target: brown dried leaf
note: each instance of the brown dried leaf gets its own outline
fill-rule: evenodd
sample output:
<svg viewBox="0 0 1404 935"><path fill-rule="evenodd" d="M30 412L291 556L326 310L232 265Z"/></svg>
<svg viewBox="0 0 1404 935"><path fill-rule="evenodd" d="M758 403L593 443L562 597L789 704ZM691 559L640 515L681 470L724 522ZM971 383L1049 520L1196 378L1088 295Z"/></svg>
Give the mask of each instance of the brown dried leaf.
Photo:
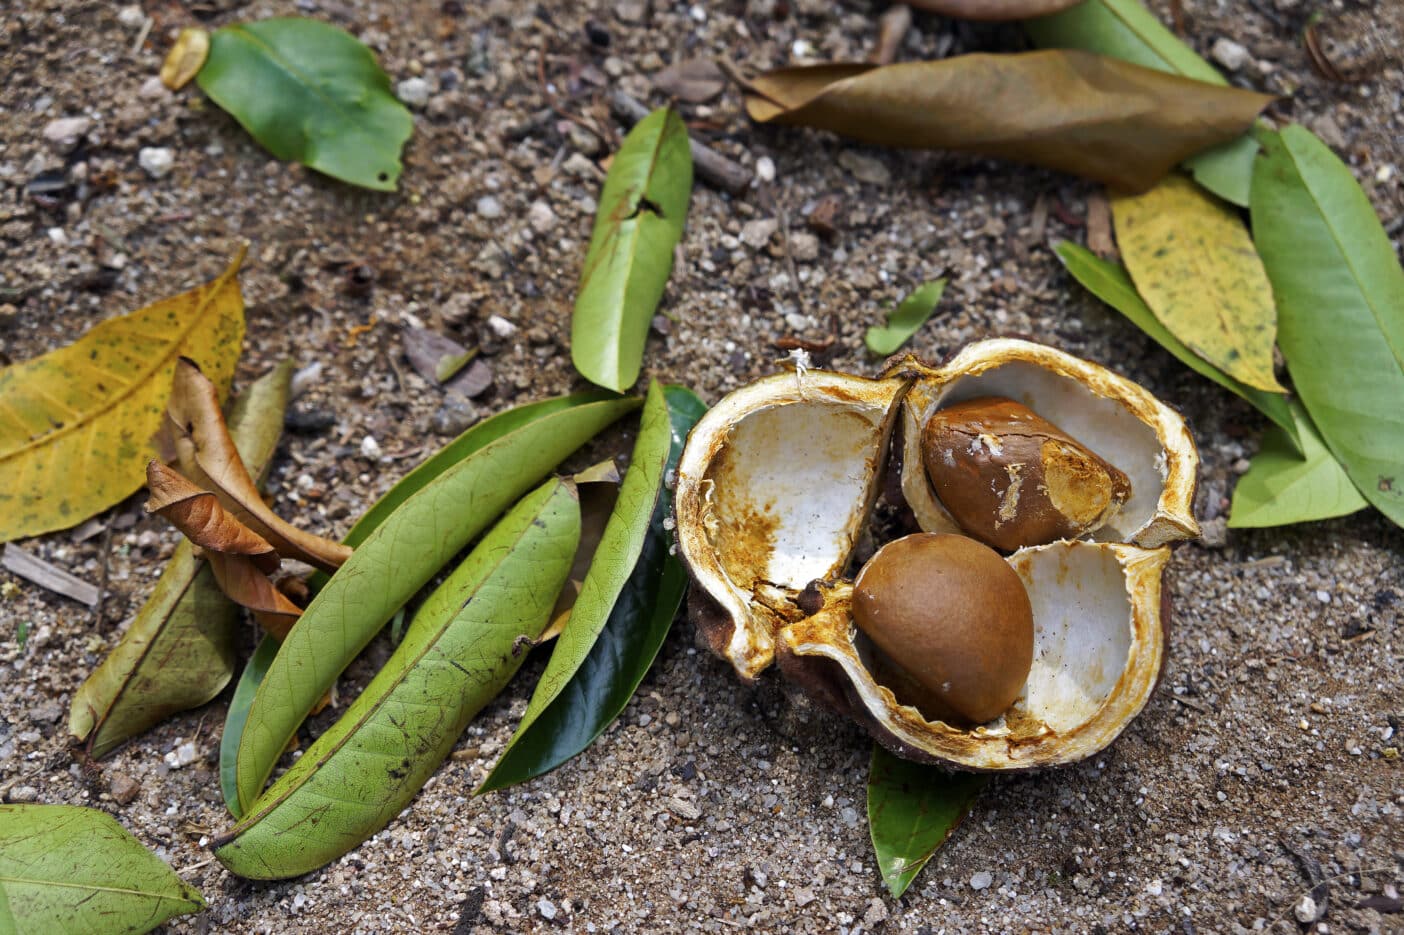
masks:
<svg viewBox="0 0 1404 935"><path fill-rule="evenodd" d="M907 0L912 6L954 18L988 21L1005 21L1039 17L1052 14L1076 5L1083 0Z"/></svg>
<svg viewBox="0 0 1404 935"><path fill-rule="evenodd" d="M656 89L673 98L687 103L698 104L708 101L720 94L726 86L727 78L714 59L690 59L672 65L656 73L651 80Z"/></svg>
<svg viewBox="0 0 1404 935"><path fill-rule="evenodd" d="M302 611L246 556L217 552L206 552L206 557L220 590L234 602L249 609L265 631L280 641L285 638Z"/></svg>
<svg viewBox="0 0 1404 935"><path fill-rule="evenodd" d="M231 554L243 556L263 573L270 573L279 567L280 559L273 546L224 508L214 494L196 486L176 471L154 459L148 463L147 472L150 497L146 505L147 512L158 514L170 522L195 545L211 554Z"/></svg>
<svg viewBox="0 0 1404 935"><path fill-rule="evenodd" d="M276 515L263 501L228 432L214 387L191 361L182 358L176 368L172 393L167 410L168 429L174 439L181 470L197 487L212 491L226 510L269 543L280 555L304 561L324 571L333 572L352 553L349 547L294 527Z"/></svg>
<svg viewBox="0 0 1404 935"><path fill-rule="evenodd" d="M1081 51L1053 50L1013 54L972 54L944 60L878 66L862 63L791 67L768 72L750 81L746 103L748 114L757 121L816 127L871 143L890 146L960 150L1052 167L1134 191L1146 190L1185 157L1243 134L1271 97L1239 89L1220 87Z"/></svg>

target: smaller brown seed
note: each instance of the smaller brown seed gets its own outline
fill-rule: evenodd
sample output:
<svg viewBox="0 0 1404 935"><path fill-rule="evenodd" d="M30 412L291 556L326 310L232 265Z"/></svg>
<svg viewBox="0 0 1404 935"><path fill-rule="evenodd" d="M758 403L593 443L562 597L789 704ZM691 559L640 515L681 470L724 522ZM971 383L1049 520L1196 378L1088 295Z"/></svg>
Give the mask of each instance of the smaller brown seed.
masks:
<svg viewBox="0 0 1404 935"><path fill-rule="evenodd" d="M928 478L943 505L964 532L989 545L1005 551L1086 535L1105 525L1131 497L1131 483L1124 473L1024 405L1002 397L979 397L938 410L928 421L922 433L922 455Z"/></svg>

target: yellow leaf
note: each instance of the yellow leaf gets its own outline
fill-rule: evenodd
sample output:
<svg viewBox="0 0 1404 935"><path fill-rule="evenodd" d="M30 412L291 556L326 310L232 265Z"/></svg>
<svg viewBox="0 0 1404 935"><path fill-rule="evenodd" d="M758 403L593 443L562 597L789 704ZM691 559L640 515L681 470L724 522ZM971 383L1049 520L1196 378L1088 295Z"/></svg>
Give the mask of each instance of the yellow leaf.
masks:
<svg viewBox="0 0 1404 935"><path fill-rule="evenodd" d="M1273 374L1273 347L1276 335L1276 312L1269 279L1244 224L1232 209L1181 174L1171 174L1142 195L1114 195L1111 208L1119 249L1137 290L1158 319L1197 354L1245 384L1271 392L1286 392Z"/></svg>
<svg viewBox="0 0 1404 935"><path fill-rule="evenodd" d="M175 43L161 67L159 76L164 85L173 92L179 90L199 73L209 55L210 39L208 31L198 27L187 27L181 31Z"/></svg>
<svg viewBox="0 0 1404 935"><path fill-rule="evenodd" d="M157 302L128 315L102 322L73 344L0 371L0 542L74 525L128 496L144 484L146 462L156 454L151 440L162 421L178 357L193 358L225 396L244 337L243 300L236 280L244 249L218 278L189 292Z"/></svg>

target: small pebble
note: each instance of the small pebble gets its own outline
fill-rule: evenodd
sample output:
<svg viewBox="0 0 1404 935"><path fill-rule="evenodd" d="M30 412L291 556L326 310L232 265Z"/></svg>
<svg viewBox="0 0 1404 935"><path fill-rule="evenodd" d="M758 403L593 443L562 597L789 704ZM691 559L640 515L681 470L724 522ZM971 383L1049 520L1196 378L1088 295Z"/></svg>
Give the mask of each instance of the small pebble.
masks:
<svg viewBox="0 0 1404 935"><path fill-rule="evenodd" d="M501 217L503 213L502 205L496 197L491 195L484 195L478 199L475 205L475 210L478 216L489 220L493 220Z"/></svg>
<svg viewBox="0 0 1404 935"><path fill-rule="evenodd" d="M1301 924L1310 924L1318 918L1318 905L1310 894L1304 894L1294 907L1294 915Z"/></svg>
<svg viewBox="0 0 1404 935"><path fill-rule="evenodd" d="M1251 56L1247 49L1242 45L1225 37L1221 37L1214 42L1210 52L1211 57L1226 69L1232 72L1236 72L1240 70L1251 61Z"/></svg>
<svg viewBox="0 0 1404 935"><path fill-rule="evenodd" d="M488 318L486 323L491 332L499 338L505 339L511 337L517 333L518 327L512 322L498 315L493 315Z"/></svg>
<svg viewBox="0 0 1404 935"><path fill-rule="evenodd" d="M362 456L370 460L375 461L381 457L382 451L376 439L370 435L366 435L362 440L360 446L360 452Z"/></svg>
<svg viewBox="0 0 1404 935"><path fill-rule="evenodd" d="M138 162L141 168L153 179L161 179L170 173L174 164L174 153L172 149L164 147L144 147L139 151Z"/></svg>
<svg viewBox="0 0 1404 935"><path fill-rule="evenodd" d="M465 431L478 421L480 417L479 410L470 402L457 394L448 397L431 418L430 427L434 433L444 436L456 436Z"/></svg>
<svg viewBox="0 0 1404 935"><path fill-rule="evenodd" d="M194 742L186 742L177 746L176 749L166 754L163 761L172 769L181 769L195 762L199 758Z"/></svg>
<svg viewBox="0 0 1404 935"><path fill-rule="evenodd" d="M431 95L429 83L424 79L419 77L411 77L398 82L396 89L397 97L408 106L418 108L425 106L429 100Z"/></svg>
<svg viewBox="0 0 1404 935"><path fill-rule="evenodd" d="M146 16L140 5L132 4L123 7L117 14L119 23L128 29L136 29L145 24Z"/></svg>
<svg viewBox="0 0 1404 935"><path fill-rule="evenodd" d="M989 887L993 881L992 873L988 871L979 871L972 875L970 879L970 887L976 891L980 891Z"/></svg>
<svg viewBox="0 0 1404 935"><path fill-rule="evenodd" d="M537 910L541 917L548 921L552 920L556 917L558 910L554 903L544 897L539 899L536 905Z"/></svg>
<svg viewBox="0 0 1404 935"><path fill-rule="evenodd" d="M91 128L93 121L89 118L80 116L62 118L51 121L44 127L43 134L46 141L58 152L65 153L72 151L78 144L81 139Z"/></svg>
<svg viewBox="0 0 1404 935"><path fill-rule="evenodd" d="M748 246L754 249L760 249L766 246L779 227L779 221L773 218L765 218L749 221L743 226L739 239Z"/></svg>
<svg viewBox="0 0 1404 935"><path fill-rule="evenodd" d="M109 787L110 794L120 805L126 805L134 801L140 791L140 783L129 775L119 772L114 772L111 777Z"/></svg>
<svg viewBox="0 0 1404 935"><path fill-rule="evenodd" d="M756 174L760 181L767 183L774 181L777 173L774 161L769 156L761 156L756 163Z"/></svg>
<svg viewBox="0 0 1404 935"><path fill-rule="evenodd" d="M558 219L550 205L543 201L535 201L528 210L528 222L533 229L539 233L545 233L553 229L558 224Z"/></svg>
<svg viewBox="0 0 1404 935"><path fill-rule="evenodd" d="M173 97L172 92L165 85L158 76L153 75L147 78L137 91L139 97L149 100L163 100Z"/></svg>
<svg viewBox="0 0 1404 935"><path fill-rule="evenodd" d="M877 158L867 156L853 150L843 150L837 158L839 165L848 171L859 181L871 184L885 186L891 183L891 173L885 164Z"/></svg>

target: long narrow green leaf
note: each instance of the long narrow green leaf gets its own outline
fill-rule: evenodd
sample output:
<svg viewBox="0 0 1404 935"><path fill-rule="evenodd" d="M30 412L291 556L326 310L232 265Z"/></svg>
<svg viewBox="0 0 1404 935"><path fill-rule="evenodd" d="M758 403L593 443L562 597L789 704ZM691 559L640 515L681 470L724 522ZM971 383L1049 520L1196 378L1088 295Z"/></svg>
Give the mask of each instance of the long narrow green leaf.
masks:
<svg viewBox="0 0 1404 935"><path fill-rule="evenodd" d="M223 27L212 34L208 56L196 79L201 89L278 159L294 160L333 177L370 189L393 191L401 171L400 150L413 131L413 116L392 94L389 81L369 49L345 31L329 24L305 18L278 18Z"/></svg>
<svg viewBox="0 0 1404 935"><path fill-rule="evenodd" d="M229 705L220 742L219 767L221 791L227 806L236 819L242 817L243 811L238 801L236 764L238 747L247 721L248 712L256 692L279 649L279 642L271 636L265 635L244 668Z"/></svg>
<svg viewBox="0 0 1404 935"><path fill-rule="evenodd" d="M563 691L541 713L529 727L518 734L478 790L479 794L545 774L586 749L624 709L651 665L668 634L687 586L687 575L679 560L670 554L675 536L667 527L672 513L672 497L665 480L669 471L675 470L686 436L707 408L695 394L680 385L663 388L669 416L671 437L663 478L640 556L608 616L603 629Z"/></svg>
<svg viewBox="0 0 1404 935"><path fill-rule="evenodd" d="M556 640L552 654L521 720L499 763L506 760L518 743L562 695L588 657L640 557L662 489L665 466L670 451L672 435L668 409L662 387L654 380L648 391L639 432L630 463L611 514L564 629Z"/></svg>
<svg viewBox="0 0 1404 935"><path fill-rule="evenodd" d="M1289 126L1279 134L1264 132L1260 136L1266 155L1254 167L1251 213L1254 236L1273 286L1279 314L1279 343L1299 396L1325 441L1363 496L1395 523L1404 526L1404 270L1369 201L1346 166L1318 138L1300 126Z"/></svg>
<svg viewBox="0 0 1404 935"><path fill-rule="evenodd" d="M1129 61L1147 67L1218 85L1228 84L1217 70L1182 42L1137 0L1087 0L1062 12L1024 22L1025 29L1036 45L1045 48L1081 49ZM1243 207L1248 205L1253 159L1259 146L1247 135L1210 149L1185 160L1184 165L1201 185L1221 198Z"/></svg>
<svg viewBox="0 0 1404 935"><path fill-rule="evenodd" d="M964 818L988 780L981 774L953 773L898 758L878 744L874 744L868 784L867 807L871 838L884 883L895 898L901 896L929 860Z"/></svg>
<svg viewBox="0 0 1404 935"><path fill-rule="evenodd" d="M404 502L363 541L307 608L288 636L254 697L237 756L238 800L245 809L257 797L280 754L314 704L399 607L506 508L573 451L613 421L637 407L637 400L627 398L578 406L535 420L492 442L444 472Z"/></svg>
<svg viewBox="0 0 1404 935"><path fill-rule="evenodd" d="M1285 397L1250 387L1226 374L1196 354L1170 332L1159 320L1141 298L1125 269L1118 264L1103 260L1081 246L1068 241L1063 241L1054 246L1055 252L1069 273L1098 298L1120 312L1161 346L1188 367L1246 400L1282 429L1298 450L1296 425Z"/></svg>
<svg viewBox="0 0 1404 935"><path fill-rule="evenodd" d="M872 353L883 356L895 353L930 318L944 291L947 279L940 278L921 285L905 298L887 316L885 325L868 327L864 338L865 344Z"/></svg>
<svg viewBox="0 0 1404 935"><path fill-rule="evenodd" d="M0 931L19 933L99 933L115 935L146 933L174 916L200 911L206 905L200 893L186 883L111 817L95 809L61 805L0 805Z"/></svg>
<svg viewBox="0 0 1404 935"><path fill-rule="evenodd" d="M688 133L679 115L670 108L660 108L638 123L626 136L610 167L602 192L573 313L571 351L576 369L593 383L621 392L637 381L649 326L671 272L674 248L681 239L692 186L692 166Z"/></svg>
<svg viewBox="0 0 1404 935"><path fill-rule="evenodd" d="M1325 445L1303 408L1294 402L1291 410L1299 425L1298 436L1302 441L1305 454L1300 456L1280 427L1272 426L1265 432L1258 452L1251 461L1249 470L1240 478L1234 490L1228 525L1235 528L1269 527L1331 518L1356 512L1368 505Z"/></svg>
<svg viewBox="0 0 1404 935"><path fill-rule="evenodd" d="M197 559L189 543L182 538L148 598L115 647L75 693L71 703L68 730L96 758L103 757L122 743L171 715L204 704L216 696L233 676L239 609L221 593L204 561ZM292 375L292 362L285 362L252 384L232 402L228 422L233 440L252 477L266 473L281 435Z"/></svg>
<svg viewBox="0 0 1404 935"><path fill-rule="evenodd" d="M234 873L260 879L286 878L309 872L352 849L395 817L433 774L471 718L505 686L527 655L526 646L543 632L580 540L580 511L574 487L566 480L553 479L519 502L426 601L407 630L406 638L353 705L252 807L243 821L215 843L217 858Z"/></svg>

